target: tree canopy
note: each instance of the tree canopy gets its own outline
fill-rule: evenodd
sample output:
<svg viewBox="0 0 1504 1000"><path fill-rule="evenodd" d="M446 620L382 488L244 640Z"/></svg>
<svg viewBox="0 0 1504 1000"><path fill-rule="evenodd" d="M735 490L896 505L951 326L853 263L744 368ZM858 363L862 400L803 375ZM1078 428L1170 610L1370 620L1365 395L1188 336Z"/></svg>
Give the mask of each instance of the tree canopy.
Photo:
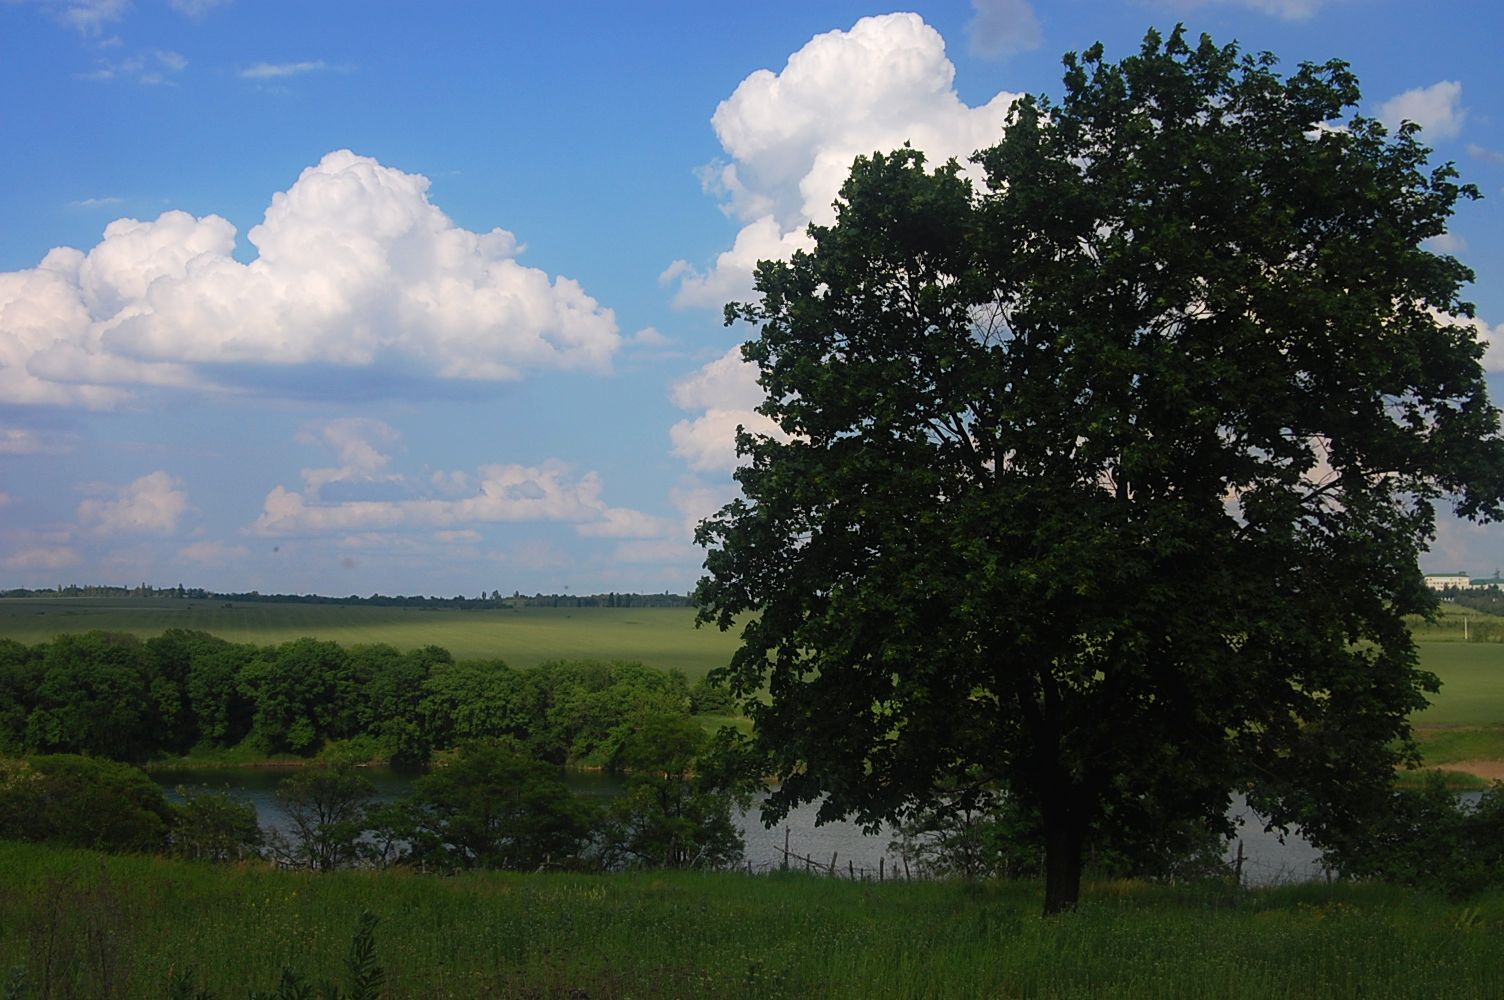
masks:
<svg viewBox="0 0 1504 1000"><path fill-rule="evenodd" d="M755 765L781 778L765 817L823 796L822 818L894 819L946 787L954 802L999 789L1037 817L1045 854L1047 912L1075 906L1084 847L1096 829L1143 835L1189 819L1224 829L1231 790L1240 789L1271 819L1330 841L1383 800L1396 765L1416 757L1407 719L1437 682L1421 668L1402 616L1432 606L1416 564L1444 500L1465 517L1496 520L1504 511L1504 440L1484 383L1471 306L1458 296L1471 271L1423 243L1442 234L1458 200L1477 196L1448 165L1432 168L1414 125L1393 131L1356 114L1358 82L1339 60L1278 74L1273 57L1185 39L1180 29L1115 64L1098 47L1066 58L1063 99L1021 98L996 144L973 157L977 184L953 161L932 170L912 148L857 159L828 227L811 227L814 249L757 268L758 301L726 308L760 332L746 345L779 435L739 434L741 496L700 525L707 572L698 589L702 621L742 628L742 645L723 675L755 720Z"/></svg>

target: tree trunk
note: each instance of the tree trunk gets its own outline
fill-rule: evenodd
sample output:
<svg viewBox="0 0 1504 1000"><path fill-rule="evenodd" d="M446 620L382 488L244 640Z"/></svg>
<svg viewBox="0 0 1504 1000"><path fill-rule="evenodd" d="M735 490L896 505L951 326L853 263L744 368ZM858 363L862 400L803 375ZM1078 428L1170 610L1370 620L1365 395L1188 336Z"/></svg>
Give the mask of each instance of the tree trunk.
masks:
<svg viewBox="0 0 1504 1000"><path fill-rule="evenodd" d="M1042 807L1045 832L1045 891L1044 914L1048 916L1076 910L1080 892L1086 823L1081 811L1072 807L1067 797L1060 795L1047 798Z"/></svg>

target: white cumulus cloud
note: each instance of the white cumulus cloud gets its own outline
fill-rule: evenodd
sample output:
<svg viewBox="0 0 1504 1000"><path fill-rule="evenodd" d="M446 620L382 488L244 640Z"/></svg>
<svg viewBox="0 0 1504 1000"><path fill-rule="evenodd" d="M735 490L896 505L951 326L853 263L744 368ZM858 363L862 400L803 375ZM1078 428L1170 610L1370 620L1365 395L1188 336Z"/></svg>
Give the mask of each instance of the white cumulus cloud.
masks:
<svg viewBox="0 0 1504 1000"><path fill-rule="evenodd" d="M915 13L865 17L849 29L816 36L789 58L782 71L759 70L746 77L712 115L712 125L728 158L701 172L706 191L722 198L724 212L744 223L730 247L703 271L684 259L673 262L659 280L675 286L675 306L714 308L753 296L752 274L758 260L786 258L812 246L806 227L833 221L835 200L856 156L897 149L907 142L925 153L932 166L953 158L963 162L975 151L996 142L1016 94L1002 91L980 106L967 105L954 90L954 67L946 55L943 37ZM681 408L700 412L670 427L672 451L699 472L720 473L736 467L735 435L738 425L757 433L777 434L776 424L753 411L763 398L753 371L734 350L674 386L670 395ZM977 0L973 37L998 51L1035 45L1039 24L1024 0Z"/></svg>
<svg viewBox="0 0 1504 1000"><path fill-rule="evenodd" d="M908 141L938 165L952 156L963 161L973 152L996 141L1015 94L1001 92L979 107L968 106L954 91L954 68L945 53L944 39L916 14L906 13L863 18L848 31L834 31L814 37L789 59L780 73L760 69L747 77L715 111L711 123L729 160L707 167L702 176L707 191L722 198L724 210L747 225L706 274L684 261L674 262L663 277L680 282L675 301L678 306L719 306L727 300L751 297L751 270L757 259L786 257L808 243L803 231L810 222L825 223L834 219L832 205L855 157L898 148Z"/></svg>
<svg viewBox="0 0 1504 1000"><path fill-rule="evenodd" d="M669 429L673 453L698 471L711 472L731 471L739 464L735 446L737 428L743 427L752 432L782 437L781 431L772 420L754 410L766 397L757 382L757 367L742 359L739 346L673 385L670 395L677 406L688 411L703 410L700 415L677 422Z"/></svg>
<svg viewBox="0 0 1504 1000"><path fill-rule="evenodd" d="M208 385L237 379L251 387L266 368L309 365L378 370L436 379L509 380L536 368L605 370L621 342L614 317L574 281L517 263L518 241L504 229L479 234L457 226L427 198L428 180L341 149L304 171L292 187L274 196L263 221L247 235L260 254L247 265L233 258L236 230L224 218L169 211L153 221L118 219L90 251L56 248L34 269L0 274L0 403L69 403L97 407L113 406L142 385Z"/></svg>
<svg viewBox="0 0 1504 1000"><path fill-rule="evenodd" d="M1409 90L1387 101L1380 107L1378 117L1388 128L1395 129L1406 119L1421 126L1423 139L1429 140L1454 138L1460 135L1468 110L1461 105L1462 85L1456 81L1442 81L1427 87Z"/></svg>
<svg viewBox="0 0 1504 1000"><path fill-rule="evenodd" d="M113 499L87 499L78 506L78 521L102 535L127 534L169 534L176 530L180 519L188 509L188 499L181 482L160 469L138 479L126 486L113 491Z"/></svg>

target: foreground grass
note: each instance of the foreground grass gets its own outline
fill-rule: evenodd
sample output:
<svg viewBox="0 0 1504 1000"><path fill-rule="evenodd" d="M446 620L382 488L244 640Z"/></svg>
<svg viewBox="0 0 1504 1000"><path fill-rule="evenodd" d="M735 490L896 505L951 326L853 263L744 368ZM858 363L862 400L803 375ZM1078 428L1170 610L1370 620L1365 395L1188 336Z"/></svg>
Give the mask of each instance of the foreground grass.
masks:
<svg viewBox="0 0 1504 1000"><path fill-rule="evenodd" d="M1092 885L1078 914L1043 921L1038 886L1029 884L854 883L803 876L751 877L727 874L475 875L445 879L398 873L315 876L0 844L0 973L25 965L34 992L46 973L54 995L161 996L171 977L191 967L197 984L224 998L273 987L283 965L317 979L336 979L360 911L378 914L377 951L392 997L1250 997L1493 997L1504 995L1504 894L1463 905L1385 887L1307 886L1244 894L1224 887L1169 889L1130 884Z"/></svg>

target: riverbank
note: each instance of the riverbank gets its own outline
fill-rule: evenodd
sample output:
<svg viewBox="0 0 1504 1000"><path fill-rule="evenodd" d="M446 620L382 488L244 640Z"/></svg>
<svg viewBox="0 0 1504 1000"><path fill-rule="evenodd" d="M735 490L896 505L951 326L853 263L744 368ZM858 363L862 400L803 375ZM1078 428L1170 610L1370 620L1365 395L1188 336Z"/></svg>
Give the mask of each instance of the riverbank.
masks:
<svg viewBox="0 0 1504 1000"><path fill-rule="evenodd" d="M1040 887L1033 883L865 883L797 875L642 873L606 876L471 874L445 879L398 872L307 875L254 866L226 867L0 843L0 975L24 966L33 994L50 975L53 995L159 997L173 978L188 973L195 987L225 998L275 988L282 967L337 981L361 912L374 913L376 957L386 973L385 997L863 997L1043 996L1184 997L1354 996L1483 998L1504 995L1498 944L1504 928L1504 893L1458 903L1386 886L1312 885L1249 892L1223 884L1170 888L1120 882L1088 884L1080 912L1046 920L1039 916Z"/></svg>

